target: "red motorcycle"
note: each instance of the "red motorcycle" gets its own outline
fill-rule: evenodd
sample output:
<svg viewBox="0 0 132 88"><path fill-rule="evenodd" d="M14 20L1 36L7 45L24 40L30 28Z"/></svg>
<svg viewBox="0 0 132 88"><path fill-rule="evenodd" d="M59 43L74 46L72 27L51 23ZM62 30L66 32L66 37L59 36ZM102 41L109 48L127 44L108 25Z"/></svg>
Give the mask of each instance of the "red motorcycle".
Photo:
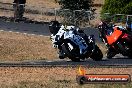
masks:
<svg viewBox="0 0 132 88"><path fill-rule="evenodd" d="M122 30L118 27L114 26L116 27L110 28L108 26L104 26L107 25L102 22L102 24L98 27L100 32L103 33L103 34L105 38L104 37L105 43L107 43L109 47L108 50L107 54L107 58L111 58L115 56L115 55L120 53L121 54L124 56L127 56L131 58L132 56L132 35L131 35L123 30ZM101 32L104 31L106 32ZM112 30L109 30L110 29Z"/></svg>

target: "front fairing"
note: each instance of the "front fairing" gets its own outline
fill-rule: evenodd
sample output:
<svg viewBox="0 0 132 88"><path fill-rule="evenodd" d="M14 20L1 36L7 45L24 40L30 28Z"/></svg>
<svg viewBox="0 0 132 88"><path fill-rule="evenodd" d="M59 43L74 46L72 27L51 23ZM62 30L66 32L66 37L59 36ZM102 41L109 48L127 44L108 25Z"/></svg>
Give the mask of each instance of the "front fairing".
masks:
<svg viewBox="0 0 132 88"><path fill-rule="evenodd" d="M109 35L106 35L107 40L109 45L110 45L117 41L120 36L122 35L122 31L117 29L116 27L113 32Z"/></svg>
<svg viewBox="0 0 132 88"><path fill-rule="evenodd" d="M77 45L79 46L80 50L80 54L85 54L87 51L88 46L83 38L78 35L75 35L73 31L68 31L64 33L64 39L69 39Z"/></svg>
<svg viewBox="0 0 132 88"><path fill-rule="evenodd" d="M65 32L64 30L60 29L56 35L55 34L54 41L52 42L57 42L61 41L62 38Z"/></svg>

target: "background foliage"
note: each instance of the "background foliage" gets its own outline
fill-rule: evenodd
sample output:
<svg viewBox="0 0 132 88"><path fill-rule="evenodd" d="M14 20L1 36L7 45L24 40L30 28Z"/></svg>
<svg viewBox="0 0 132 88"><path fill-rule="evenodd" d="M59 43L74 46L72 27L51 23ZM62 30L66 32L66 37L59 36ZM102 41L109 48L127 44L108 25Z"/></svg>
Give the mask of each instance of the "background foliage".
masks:
<svg viewBox="0 0 132 88"><path fill-rule="evenodd" d="M89 10L92 3L93 3L92 0L60 0L58 1L61 6L62 9L67 9L74 10L78 10L82 9Z"/></svg>
<svg viewBox="0 0 132 88"><path fill-rule="evenodd" d="M105 0L105 3L102 10L102 13L106 13L117 14L132 14L132 0Z"/></svg>
<svg viewBox="0 0 132 88"><path fill-rule="evenodd" d="M125 22L126 20L126 15L129 15L127 14L132 15L132 0L105 0L105 3L103 7L102 6L101 18L104 20L108 20L109 21L113 20L115 22ZM110 13L109 16L103 13ZM125 14L123 15L114 15L116 14Z"/></svg>
<svg viewBox="0 0 132 88"><path fill-rule="evenodd" d="M92 10L91 7L93 3L93 0L57 0L57 1L61 6L61 10L59 14L64 18L63 23L68 24L73 24L79 26L86 23L89 23L90 16L89 18L90 14L91 13L86 11Z"/></svg>

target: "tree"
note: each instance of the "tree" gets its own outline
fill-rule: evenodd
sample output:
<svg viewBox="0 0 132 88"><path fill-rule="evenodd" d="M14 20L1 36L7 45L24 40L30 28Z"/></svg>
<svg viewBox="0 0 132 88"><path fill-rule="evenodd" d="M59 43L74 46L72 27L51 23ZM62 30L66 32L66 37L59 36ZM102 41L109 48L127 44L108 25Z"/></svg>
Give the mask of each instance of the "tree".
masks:
<svg viewBox="0 0 132 88"><path fill-rule="evenodd" d="M132 1L126 5L122 10L121 12L123 13L130 14L132 15Z"/></svg>
<svg viewBox="0 0 132 88"><path fill-rule="evenodd" d="M75 10L81 10L82 9L89 10L92 3L92 0L60 0L58 1L61 6L62 9L66 9Z"/></svg>
<svg viewBox="0 0 132 88"><path fill-rule="evenodd" d="M92 9L91 8L93 2L92 1L94 0L55 0L61 5L61 9L60 12L58 12L59 15L63 17L63 22L61 23L70 24L78 25L78 26L87 22L89 22L89 17L88 17L90 12L87 11Z"/></svg>
<svg viewBox="0 0 132 88"><path fill-rule="evenodd" d="M132 14L132 0L105 0L105 3L102 10L102 13L106 13L117 14Z"/></svg>

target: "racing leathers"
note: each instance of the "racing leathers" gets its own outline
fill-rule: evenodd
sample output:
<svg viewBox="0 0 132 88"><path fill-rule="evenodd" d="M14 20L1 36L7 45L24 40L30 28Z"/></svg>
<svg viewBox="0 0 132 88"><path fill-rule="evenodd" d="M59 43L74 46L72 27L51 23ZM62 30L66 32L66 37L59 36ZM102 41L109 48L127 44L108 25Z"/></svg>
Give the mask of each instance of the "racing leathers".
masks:
<svg viewBox="0 0 132 88"><path fill-rule="evenodd" d="M63 58L62 57L61 55L64 55L62 49L61 45L62 43L61 38L65 39L69 39L77 45L78 45L80 50L80 54L85 54L86 52L87 47L88 49L88 44L87 46L86 41L84 41L83 37L86 37L85 33L83 36L83 33L80 33L78 32L79 28L77 28L74 26L70 26L64 27L63 24L56 35L52 35L51 37L52 41L54 47L57 47L59 50L59 57Z"/></svg>

